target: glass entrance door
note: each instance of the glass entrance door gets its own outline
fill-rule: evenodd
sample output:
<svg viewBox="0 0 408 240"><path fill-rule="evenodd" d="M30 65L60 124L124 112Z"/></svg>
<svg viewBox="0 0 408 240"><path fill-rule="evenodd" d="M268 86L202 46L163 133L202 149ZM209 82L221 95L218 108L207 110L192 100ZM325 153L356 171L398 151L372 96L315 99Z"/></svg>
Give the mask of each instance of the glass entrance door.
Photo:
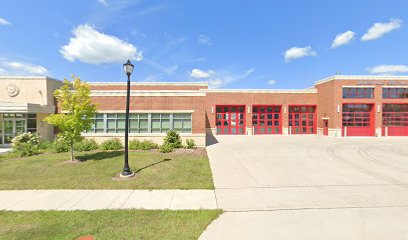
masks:
<svg viewBox="0 0 408 240"><path fill-rule="evenodd" d="M13 118L3 118L2 124L2 132L1 130L2 136L0 137L1 141L0 144L8 145L11 144L11 141L14 137L23 133L26 131L26 121L25 119Z"/></svg>

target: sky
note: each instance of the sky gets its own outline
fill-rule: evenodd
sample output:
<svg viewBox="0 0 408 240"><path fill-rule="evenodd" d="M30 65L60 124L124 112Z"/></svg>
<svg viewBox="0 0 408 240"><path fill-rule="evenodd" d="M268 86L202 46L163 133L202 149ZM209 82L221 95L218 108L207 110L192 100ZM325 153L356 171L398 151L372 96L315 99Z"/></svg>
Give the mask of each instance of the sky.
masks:
<svg viewBox="0 0 408 240"><path fill-rule="evenodd" d="M0 0L0 75L44 75L59 79L70 78L72 74L80 76L82 80L93 82L117 82L127 80L122 66L129 58L136 67L130 79L135 82L183 82L204 81L209 83L210 88L265 89L301 89L313 86L314 82L339 73L345 75L408 75L408 1L351 0L334 1L322 0L297 1L291 0L260 0L256 1L232 0L217 1L213 0L178 1L174 0L76 0L66 1L44 0Z"/></svg>

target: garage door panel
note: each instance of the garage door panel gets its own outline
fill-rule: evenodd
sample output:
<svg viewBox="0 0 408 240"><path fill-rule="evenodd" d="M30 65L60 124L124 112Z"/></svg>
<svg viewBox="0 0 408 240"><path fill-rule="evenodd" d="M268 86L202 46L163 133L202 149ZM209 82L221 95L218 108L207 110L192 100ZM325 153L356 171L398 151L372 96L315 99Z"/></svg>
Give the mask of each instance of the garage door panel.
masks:
<svg viewBox="0 0 408 240"><path fill-rule="evenodd" d="M386 136L408 136L408 127L406 126L404 127L387 127L387 129L384 129L384 133L386 133L386 131L388 135Z"/></svg>
<svg viewBox="0 0 408 240"><path fill-rule="evenodd" d="M224 135L241 135L245 134L246 123L245 122L245 105L220 105L216 107L216 122L217 134Z"/></svg>
<svg viewBox="0 0 408 240"><path fill-rule="evenodd" d="M290 106L289 109L289 130L291 134L315 134L316 132L316 106Z"/></svg>
<svg viewBox="0 0 408 240"><path fill-rule="evenodd" d="M373 104L351 104L343 104L342 120L343 132L343 136L375 136L375 126L374 115L373 108L374 110Z"/></svg>
<svg viewBox="0 0 408 240"><path fill-rule="evenodd" d="M372 128L370 127L347 127L347 129L345 129L347 136L374 136L374 132Z"/></svg>
<svg viewBox="0 0 408 240"><path fill-rule="evenodd" d="M281 113L281 106L267 105L258 106L254 105L252 109L252 122L254 133L255 135L262 134L282 134Z"/></svg>
<svg viewBox="0 0 408 240"><path fill-rule="evenodd" d="M384 104L383 107L382 121L383 125L383 136L408 136L408 104Z"/></svg>

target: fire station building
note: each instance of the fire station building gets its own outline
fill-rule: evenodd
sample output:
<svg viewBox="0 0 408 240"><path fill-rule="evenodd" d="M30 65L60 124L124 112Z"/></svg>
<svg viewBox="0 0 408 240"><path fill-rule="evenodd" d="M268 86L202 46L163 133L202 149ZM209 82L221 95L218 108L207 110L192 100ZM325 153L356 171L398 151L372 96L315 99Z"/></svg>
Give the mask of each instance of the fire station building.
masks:
<svg viewBox="0 0 408 240"><path fill-rule="evenodd" d="M151 82L145 83L135 82L131 83L130 116L130 138L150 139L160 143L168 130L177 130L183 138L193 138L198 146L205 146L206 135L257 135L261 134L278 135L315 134L336 137L369 136L373 137L408 136L408 76L351 76L337 75L315 82L313 87L299 90L257 89L209 89L207 83L199 82ZM62 85L60 81L46 77L12 77L2 76L0 80L3 89L0 93L0 144L7 145L13 136L25 131L38 132L44 138L51 138L52 127L41 121L46 115L55 112L55 104L52 99L53 90ZM95 117L93 127L83 136L100 141L110 138L122 138L125 124L126 82L90 82L92 101L97 104L98 113Z"/></svg>

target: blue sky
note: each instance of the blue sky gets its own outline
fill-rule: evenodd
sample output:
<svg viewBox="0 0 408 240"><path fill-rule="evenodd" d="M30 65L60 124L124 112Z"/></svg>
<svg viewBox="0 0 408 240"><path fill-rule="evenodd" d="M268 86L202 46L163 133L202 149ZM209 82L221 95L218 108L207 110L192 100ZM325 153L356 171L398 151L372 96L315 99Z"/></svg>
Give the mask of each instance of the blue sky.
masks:
<svg viewBox="0 0 408 240"><path fill-rule="evenodd" d="M0 75L46 75L59 79L68 78L72 73L87 81L125 81L121 65L130 57L135 66L131 81L209 81L212 88L305 88L313 85L314 81L333 75L338 71L345 75L391 74L398 75L408 74L408 17L408 1L379 1L375 0L359 1L317 1L232 1L199 0L195 1L117 0L78 0L66 1L44 0L1 0L0 5Z"/></svg>

